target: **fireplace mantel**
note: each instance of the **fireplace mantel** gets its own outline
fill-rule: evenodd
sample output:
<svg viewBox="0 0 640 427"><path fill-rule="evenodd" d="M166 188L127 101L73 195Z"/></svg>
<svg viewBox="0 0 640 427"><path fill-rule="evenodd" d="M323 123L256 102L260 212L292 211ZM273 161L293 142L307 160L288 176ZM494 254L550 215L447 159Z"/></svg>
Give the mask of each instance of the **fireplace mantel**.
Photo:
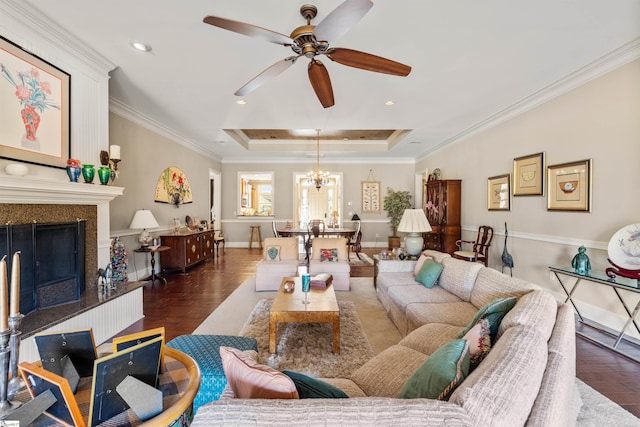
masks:
<svg viewBox="0 0 640 427"><path fill-rule="evenodd" d="M55 204L75 204L96 205L110 202L116 197L123 194L124 188L120 187L96 184L77 183L66 181L60 181L43 177L25 176L16 176L0 174L0 203Z"/></svg>

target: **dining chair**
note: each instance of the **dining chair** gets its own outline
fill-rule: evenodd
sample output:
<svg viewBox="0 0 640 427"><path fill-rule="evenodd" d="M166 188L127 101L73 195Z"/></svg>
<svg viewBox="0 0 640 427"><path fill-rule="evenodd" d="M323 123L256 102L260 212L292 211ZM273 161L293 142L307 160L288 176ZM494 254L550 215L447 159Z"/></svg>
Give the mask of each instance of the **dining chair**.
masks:
<svg viewBox="0 0 640 427"><path fill-rule="evenodd" d="M325 225L324 220L317 219L315 220L310 220L307 224L307 238L305 243L305 247L306 257L305 259L308 263L309 259L309 255L311 248L313 239L318 237L325 232Z"/></svg>
<svg viewBox="0 0 640 427"><path fill-rule="evenodd" d="M348 238L347 243L347 247L348 253L347 251L348 260L350 260L350 255L352 250L355 252L358 259L361 259L360 255L361 247L361 240L362 236L361 229L361 220L353 221L355 227L355 231L353 235Z"/></svg>
<svg viewBox="0 0 640 427"><path fill-rule="evenodd" d="M489 250L493 236L493 228L489 226L484 225L479 227L477 237L475 241L459 240L455 241L459 249L453 253L453 257L459 259L472 262L481 262L488 267ZM470 251L463 250L463 244L472 245L472 247Z"/></svg>

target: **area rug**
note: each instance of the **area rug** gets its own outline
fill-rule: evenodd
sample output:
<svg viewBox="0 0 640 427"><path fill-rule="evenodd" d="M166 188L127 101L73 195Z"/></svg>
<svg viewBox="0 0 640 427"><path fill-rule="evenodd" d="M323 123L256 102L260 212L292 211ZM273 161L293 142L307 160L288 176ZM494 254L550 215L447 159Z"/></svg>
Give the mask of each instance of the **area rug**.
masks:
<svg viewBox="0 0 640 427"><path fill-rule="evenodd" d="M260 361L276 369L297 371L315 377L332 377L347 378L358 368L375 355L365 335L353 302L347 301L339 301L340 315L340 354L333 353L333 329L330 323L288 323L278 324L277 337L277 354L269 354L269 310L273 302L272 298L258 301L239 335L256 338L258 345Z"/></svg>

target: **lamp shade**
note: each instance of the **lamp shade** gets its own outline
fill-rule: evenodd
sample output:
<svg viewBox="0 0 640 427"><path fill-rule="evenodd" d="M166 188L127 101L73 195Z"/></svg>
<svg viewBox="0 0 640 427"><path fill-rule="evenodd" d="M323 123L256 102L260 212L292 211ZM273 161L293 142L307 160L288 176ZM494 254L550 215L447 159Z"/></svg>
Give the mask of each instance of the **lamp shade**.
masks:
<svg viewBox="0 0 640 427"><path fill-rule="evenodd" d="M158 223L150 210L137 210L130 224L129 228L134 229L143 229L159 227Z"/></svg>
<svg viewBox="0 0 640 427"><path fill-rule="evenodd" d="M399 225L397 231L401 232L412 233L416 233L431 232L432 229L429 223L423 210L421 209L406 209L403 215Z"/></svg>

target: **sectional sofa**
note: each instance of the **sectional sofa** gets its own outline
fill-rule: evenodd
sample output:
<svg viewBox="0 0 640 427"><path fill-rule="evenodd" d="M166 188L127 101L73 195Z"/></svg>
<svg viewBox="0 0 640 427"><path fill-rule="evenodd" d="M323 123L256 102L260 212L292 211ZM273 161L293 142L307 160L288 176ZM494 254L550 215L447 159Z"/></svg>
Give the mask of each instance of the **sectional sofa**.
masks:
<svg viewBox="0 0 640 427"><path fill-rule="evenodd" d="M478 264L457 260L439 252L425 251L443 269L431 289L416 281L415 263L407 263L407 271L378 274L378 297L404 337L399 343L384 350L355 371L350 378L326 378L321 380L342 389L349 399L222 399L200 408L194 420L194 426L229 425L374 425L467 426L574 426L581 404L575 384L575 328L573 311L569 305L558 303L552 295L533 284L507 276ZM447 401L423 398L397 398L405 390L405 386L429 359L460 337L479 310L500 298L513 301L517 300L498 325L497 336L484 360L459 383Z"/></svg>

